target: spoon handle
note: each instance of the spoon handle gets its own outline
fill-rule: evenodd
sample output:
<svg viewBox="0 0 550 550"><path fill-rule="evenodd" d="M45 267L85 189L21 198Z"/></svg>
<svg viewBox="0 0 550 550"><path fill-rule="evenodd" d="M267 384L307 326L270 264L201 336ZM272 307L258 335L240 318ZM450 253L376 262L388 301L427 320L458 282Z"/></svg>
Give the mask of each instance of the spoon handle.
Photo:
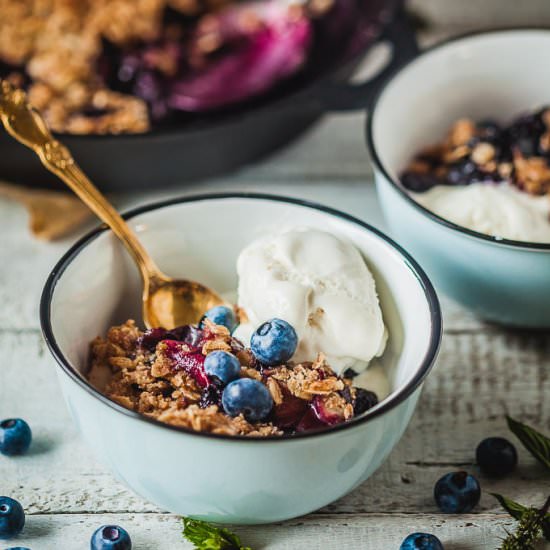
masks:
<svg viewBox="0 0 550 550"><path fill-rule="evenodd" d="M163 276L145 249L122 217L86 176L76 163L68 149L52 136L43 118L28 102L24 91L14 88L5 81L0 80L0 118L7 132L17 140L31 149L36 153L45 167L67 184L84 203L104 222L108 225L129 251L137 265L145 283L154 277L162 280Z"/></svg>

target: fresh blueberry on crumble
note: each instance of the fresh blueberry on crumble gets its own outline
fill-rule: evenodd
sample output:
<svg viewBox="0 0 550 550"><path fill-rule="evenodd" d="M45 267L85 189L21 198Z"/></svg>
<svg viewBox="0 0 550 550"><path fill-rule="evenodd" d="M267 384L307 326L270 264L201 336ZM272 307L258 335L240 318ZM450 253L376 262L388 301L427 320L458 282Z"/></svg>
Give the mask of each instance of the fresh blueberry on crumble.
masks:
<svg viewBox="0 0 550 550"><path fill-rule="evenodd" d="M239 377L240 373L240 363L236 356L226 351L218 350L219 351L214 351L207 355L204 362L204 366L206 374L217 379L223 384L227 384Z"/></svg>
<svg viewBox="0 0 550 550"><path fill-rule="evenodd" d="M267 365L275 365L283 363L291 359L297 347L298 339L296 332L292 326L284 320L275 318L265 322L253 333L251 340L251 349L255 356L263 363Z"/></svg>
<svg viewBox="0 0 550 550"><path fill-rule="evenodd" d="M237 327L237 320L233 309L226 306L215 306L207 311L202 319L209 319L213 324L226 326L231 333ZM203 321L201 321L202 326Z"/></svg>
<svg viewBox="0 0 550 550"><path fill-rule="evenodd" d="M242 414L249 421L255 422L265 419L270 413L273 407L273 399L267 387L259 381L248 378L241 378L230 383L224 390L222 397L222 404L224 409L227 414L233 417Z"/></svg>
<svg viewBox="0 0 550 550"><path fill-rule="evenodd" d="M254 335L250 350L232 335L228 326L214 323L206 314L198 326L186 326L168 330L157 328L141 331L131 319L122 325L111 327L104 338L96 338L91 345L91 362L88 378L93 385L111 399L127 408L162 422L198 431L229 435L266 436L292 434L341 424L366 411L378 402L376 395L366 389L353 387L352 376L338 376L327 363L323 353L309 362L292 362L298 341L297 334L293 327L281 319L273 319L261 325Z"/></svg>

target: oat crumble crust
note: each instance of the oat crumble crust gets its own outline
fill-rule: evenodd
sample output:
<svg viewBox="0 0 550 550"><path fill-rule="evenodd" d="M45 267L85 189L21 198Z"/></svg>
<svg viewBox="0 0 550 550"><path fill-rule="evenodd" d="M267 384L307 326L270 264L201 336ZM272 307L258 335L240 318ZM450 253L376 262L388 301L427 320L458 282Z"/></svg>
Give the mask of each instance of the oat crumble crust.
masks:
<svg viewBox="0 0 550 550"><path fill-rule="evenodd" d="M508 181L527 193L534 195L550 195L550 165L547 159L537 156L525 157L518 149L514 150L511 162L497 161L495 147L489 143L482 141L472 146L468 142L478 134L475 123L470 119L459 119L454 123L443 142L424 148L409 164L404 172L427 174L436 166L434 174L439 177L445 177L450 165L468 156L482 172L496 173L504 180ZM546 129L540 138L540 147L542 151L550 151L550 109L547 109L541 117Z"/></svg>
<svg viewBox="0 0 550 550"><path fill-rule="evenodd" d="M134 96L114 92L103 85L96 71L96 63L102 51L102 38L120 47L136 41L153 41L161 35L163 11L168 7L187 15L195 15L228 2L228 0L0 0L0 61L15 66L24 66L32 81L28 89L30 101L42 112L53 131L78 134L141 133L151 128L146 103ZM7 77L16 86L22 85L22 74L16 71ZM87 116L85 112L93 108L106 114Z"/></svg>
<svg viewBox="0 0 550 550"><path fill-rule="evenodd" d="M281 435L285 433L271 422L250 423L241 415L233 418L220 411L217 405L201 406L202 390L193 377L183 370L174 370L169 352L174 342L159 341L152 350L140 345L139 340L143 333L131 319L124 324L110 328L105 338L97 337L91 344L91 362L87 378L95 387L109 398L127 408L165 423L216 434L258 436ZM209 338L202 346L202 354L206 355L217 348L231 350L241 361L241 376L260 380L267 386L276 407L289 395L309 403L316 399L322 399L326 408L347 420L355 414L350 401L356 394L350 380L339 378L328 365L322 353L314 362L265 368L261 372L254 367L256 358L231 336L226 328L206 321ZM191 348L183 342L176 342L178 349L185 353L191 352ZM342 396L347 391L348 401Z"/></svg>

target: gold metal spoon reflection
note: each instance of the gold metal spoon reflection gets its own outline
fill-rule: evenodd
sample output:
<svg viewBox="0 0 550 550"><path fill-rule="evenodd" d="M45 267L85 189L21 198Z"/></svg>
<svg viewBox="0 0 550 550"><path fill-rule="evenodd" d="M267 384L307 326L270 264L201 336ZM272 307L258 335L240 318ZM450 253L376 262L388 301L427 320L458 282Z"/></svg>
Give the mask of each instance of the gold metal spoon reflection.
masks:
<svg viewBox="0 0 550 550"><path fill-rule="evenodd" d="M198 322L205 311L224 302L215 292L198 282L170 278L161 272L125 221L109 202L96 188L77 165L68 149L52 136L42 116L28 103L25 92L11 86L8 82L0 80L0 118L8 133L20 142L33 150L39 157L43 165L67 184L92 211L111 228L114 234L119 238L130 253L139 268L143 282L143 319L147 327L163 327L169 329L177 326Z"/></svg>

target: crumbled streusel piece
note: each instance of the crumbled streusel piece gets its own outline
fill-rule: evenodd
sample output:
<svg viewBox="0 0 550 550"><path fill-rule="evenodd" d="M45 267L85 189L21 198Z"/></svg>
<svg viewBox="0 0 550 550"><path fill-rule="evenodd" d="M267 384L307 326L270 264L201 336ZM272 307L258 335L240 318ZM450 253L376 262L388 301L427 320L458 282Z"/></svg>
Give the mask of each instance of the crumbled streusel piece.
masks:
<svg viewBox="0 0 550 550"><path fill-rule="evenodd" d="M514 156L514 167L518 185L520 187L531 194L540 195L544 195L550 192L550 166L547 160L541 157L534 157L526 158L518 152Z"/></svg>

